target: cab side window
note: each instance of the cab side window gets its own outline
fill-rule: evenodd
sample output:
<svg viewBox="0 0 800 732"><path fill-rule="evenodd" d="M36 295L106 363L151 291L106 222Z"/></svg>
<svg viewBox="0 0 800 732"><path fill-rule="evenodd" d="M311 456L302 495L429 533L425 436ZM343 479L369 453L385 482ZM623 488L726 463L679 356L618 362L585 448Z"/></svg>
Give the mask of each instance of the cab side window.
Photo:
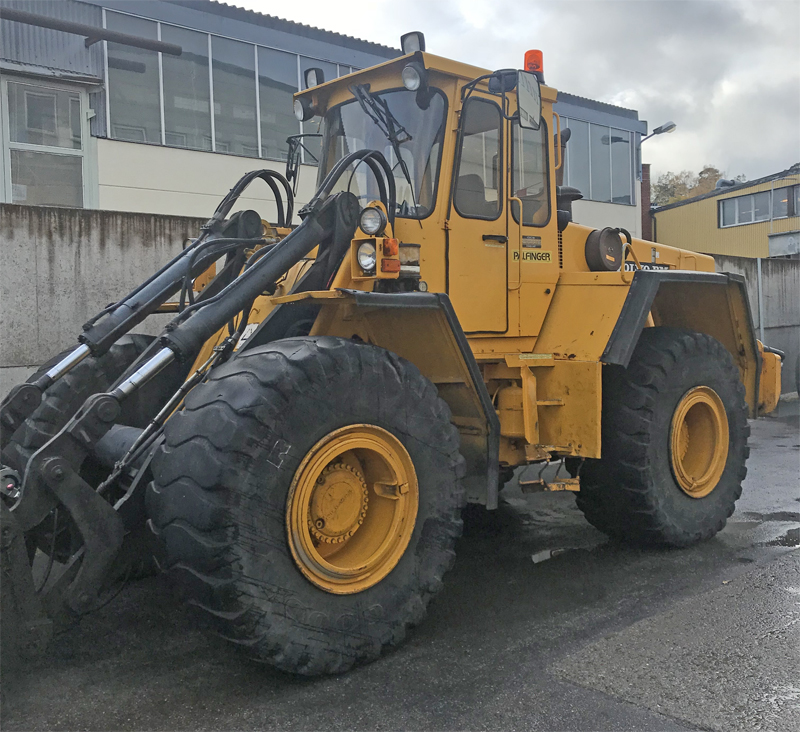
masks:
<svg viewBox="0 0 800 732"><path fill-rule="evenodd" d="M456 209L462 217L493 220L498 218L502 208L501 185L502 175L498 174L502 167L502 142L501 131L502 119L499 108L494 102L472 97L466 103L462 112L462 140L458 166L454 203Z"/></svg>
<svg viewBox="0 0 800 732"><path fill-rule="evenodd" d="M549 221L550 213L547 146L548 136L546 127L543 120L538 130L522 128L515 122L512 126L512 195L522 201L522 224L532 226L544 226ZM512 205L512 211L515 221L519 221L518 205Z"/></svg>

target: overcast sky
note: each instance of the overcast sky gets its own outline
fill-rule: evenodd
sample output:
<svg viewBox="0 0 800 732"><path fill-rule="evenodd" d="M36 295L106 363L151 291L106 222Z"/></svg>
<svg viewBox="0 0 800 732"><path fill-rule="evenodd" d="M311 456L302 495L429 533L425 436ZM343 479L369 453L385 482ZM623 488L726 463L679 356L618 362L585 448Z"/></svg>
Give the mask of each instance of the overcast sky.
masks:
<svg viewBox="0 0 800 732"><path fill-rule="evenodd" d="M651 130L669 119L678 124L675 133L651 138L643 145L643 160L652 164L654 177L666 171L698 170L707 163L714 164L730 176L744 174L749 180L783 170L800 160L800 0L294 0L228 0L232 4L399 48L400 34L419 29L426 35L427 51L492 69L521 65L525 50L536 47L544 52L545 77L548 83L563 91L637 110Z"/></svg>

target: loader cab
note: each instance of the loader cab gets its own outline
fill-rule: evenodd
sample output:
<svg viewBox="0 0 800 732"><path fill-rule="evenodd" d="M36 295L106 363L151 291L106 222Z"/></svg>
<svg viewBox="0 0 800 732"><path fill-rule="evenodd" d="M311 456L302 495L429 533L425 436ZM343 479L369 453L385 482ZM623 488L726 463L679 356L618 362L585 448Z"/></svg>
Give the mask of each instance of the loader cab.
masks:
<svg viewBox="0 0 800 732"><path fill-rule="evenodd" d="M420 288L449 294L465 334L478 339L513 336L536 337L542 324L559 273L555 195L552 106L557 94L532 74L509 69L493 73L419 51L372 68L316 86L296 95L296 109L323 140L317 184L321 185L338 162L354 151L369 149L382 153L391 168L396 189L396 206L385 235L419 248ZM378 182L366 165L359 165L338 181L336 189L354 192L363 208L378 197ZM357 287L380 290L385 283L358 281Z"/></svg>

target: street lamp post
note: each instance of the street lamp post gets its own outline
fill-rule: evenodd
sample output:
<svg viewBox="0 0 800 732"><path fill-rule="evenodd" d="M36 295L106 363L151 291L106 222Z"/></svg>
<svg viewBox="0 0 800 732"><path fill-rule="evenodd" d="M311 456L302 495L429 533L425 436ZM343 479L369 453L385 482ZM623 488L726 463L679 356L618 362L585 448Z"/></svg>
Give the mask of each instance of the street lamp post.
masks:
<svg viewBox="0 0 800 732"><path fill-rule="evenodd" d="M641 146L644 141L656 135L667 134L674 132L677 126L673 121L668 121L656 128L648 135L640 139L637 148L639 180L642 181L642 169ZM643 209L641 213L642 221L642 233L644 237L648 232L654 241L656 237L655 230L655 223L650 210L646 212ZM647 217L647 226L646 221L645 217Z"/></svg>
<svg viewBox="0 0 800 732"><path fill-rule="evenodd" d="M666 133L670 133L674 132L677 126L674 122L669 121L654 129L653 132L646 136L640 140L640 144L646 140L654 136Z"/></svg>

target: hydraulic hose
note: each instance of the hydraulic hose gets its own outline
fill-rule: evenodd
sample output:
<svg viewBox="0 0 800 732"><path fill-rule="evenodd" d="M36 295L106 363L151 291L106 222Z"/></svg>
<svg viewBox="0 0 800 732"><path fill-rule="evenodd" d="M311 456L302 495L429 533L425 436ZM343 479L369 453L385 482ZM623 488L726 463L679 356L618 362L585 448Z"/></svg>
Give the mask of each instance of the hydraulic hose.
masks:
<svg viewBox="0 0 800 732"><path fill-rule="evenodd" d="M350 165L362 162L368 166L373 173L377 182L380 198L386 207L390 223L394 223L396 204L396 186L391 167L383 154L374 150L360 150L349 154L338 161L321 183L318 190L309 202L300 212L300 216L307 215L312 212L328 198L335 185Z"/></svg>
<svg viewBox="0 0 800 732"><path fill-rule="evenodd" d="M220 203L210 221L219 222L226 218L236 201L253 180L258 179L265 181L272 191L276 201L277 211L277 226L282 227L290 225L293 218L294 196L289 183L281 174L271 170L264 169L251 172L242 177L233 187ZM286 206L284 207L282 197L277 186L276 181L281 184L286 195Z"/></svg>
<svg viewBox="0 0 800 732"><path fill-rule="evenodd" d="M250 267L215 296L185 309L167 328L161 337L161 344L171 349L180 360L185 361L195 357L203 343L273 284L316 246L332 235L338 223L344 222L350 226L351 236L355 229L358 212L358 202L352 194L339 193L322 202L299 226L262 256Z"/></svg>

